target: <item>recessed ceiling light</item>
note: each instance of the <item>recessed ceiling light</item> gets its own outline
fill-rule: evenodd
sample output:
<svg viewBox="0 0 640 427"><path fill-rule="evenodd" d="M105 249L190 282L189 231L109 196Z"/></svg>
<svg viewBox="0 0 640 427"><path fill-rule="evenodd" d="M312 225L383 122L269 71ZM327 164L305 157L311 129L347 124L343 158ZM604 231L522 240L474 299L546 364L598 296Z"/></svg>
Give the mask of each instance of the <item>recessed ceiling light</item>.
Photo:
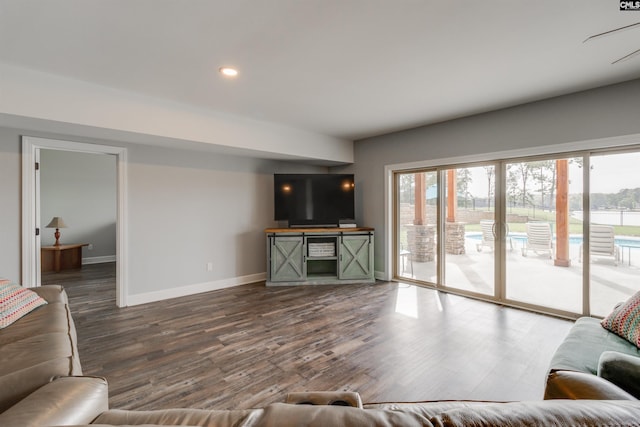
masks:
<svg viewBox="0 0 640 427"><path fill-rule="evenodd" d="M220 73L227 77L235 77L239 74L238 73L237 69L230 67L221 67L219 70Z"/></svg>

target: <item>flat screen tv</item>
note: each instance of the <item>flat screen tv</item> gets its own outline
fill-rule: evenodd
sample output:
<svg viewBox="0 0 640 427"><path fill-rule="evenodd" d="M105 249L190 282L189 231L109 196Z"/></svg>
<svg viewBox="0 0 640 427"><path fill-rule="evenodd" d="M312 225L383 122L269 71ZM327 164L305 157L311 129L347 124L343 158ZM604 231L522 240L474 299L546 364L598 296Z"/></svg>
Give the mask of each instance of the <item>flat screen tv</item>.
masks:
<svg viewBox="0 0 640 427"><path fill-rule="evenodd" d="M337 226L342 219L354 219L354 174L274 174L274 201L275 221L288 221L290 227L303 226Z"/></svg>

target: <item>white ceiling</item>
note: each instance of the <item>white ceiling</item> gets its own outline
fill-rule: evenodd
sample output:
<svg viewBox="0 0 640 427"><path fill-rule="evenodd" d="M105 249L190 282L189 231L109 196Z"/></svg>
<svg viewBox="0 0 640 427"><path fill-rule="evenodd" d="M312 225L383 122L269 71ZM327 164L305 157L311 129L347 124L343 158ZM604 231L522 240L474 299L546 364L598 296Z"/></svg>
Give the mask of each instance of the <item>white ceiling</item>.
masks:
<svg viewBox="0 0 640 427"><path fill-rule="evenodd" d="M640 12L618 11L618 0L486 0L482 1L418 0L61 0L0 0L0 63L27 68L210 111L277 124L339 138L352 140L478 113L640 77L640 56L612 66L611 62L640 48L640 27L584 43L588 36L640 21ZM241 73L235 80L223 80L216 70L223 65L234 65Z"/></svg>

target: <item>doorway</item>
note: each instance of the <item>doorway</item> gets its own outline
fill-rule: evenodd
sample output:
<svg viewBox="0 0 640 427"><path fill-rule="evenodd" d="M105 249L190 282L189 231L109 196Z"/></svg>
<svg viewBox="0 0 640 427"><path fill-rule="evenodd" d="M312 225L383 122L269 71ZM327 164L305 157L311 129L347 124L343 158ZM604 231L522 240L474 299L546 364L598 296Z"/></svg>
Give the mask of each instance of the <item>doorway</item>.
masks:
<svg viewBox="0 0 640 427"><path fill-rule="evenodd" d="M41 239L43 228L47 224L40 224L40 179L38 166L40 159L41 150L52 150L81 153L108 155L115 156L116 162L116 220L115 228L116 240L115 244L116 278L116 305L120 307L126 306L127 285L125 272L126 268L126 214L126 148L31 137L22 137L23 145L23 224L22 231L23 235L22 280L26 287L41 286L41 262L40 255Z"/></svg>

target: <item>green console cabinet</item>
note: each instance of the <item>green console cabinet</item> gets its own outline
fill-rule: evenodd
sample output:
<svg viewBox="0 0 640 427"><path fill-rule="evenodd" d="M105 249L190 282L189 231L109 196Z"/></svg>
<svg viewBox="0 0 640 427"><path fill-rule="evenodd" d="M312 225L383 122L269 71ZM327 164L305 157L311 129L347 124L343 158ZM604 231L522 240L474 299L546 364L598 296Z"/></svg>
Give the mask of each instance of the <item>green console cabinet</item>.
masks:
<svg viewBox="0 0 640 427"><path fill-rule="evenodd" d="M267 278L266 282L267 286L284 285L374 283L373 252L374 237L372 228L294 228L292 229L266 229L267 241Z"/></svg>

